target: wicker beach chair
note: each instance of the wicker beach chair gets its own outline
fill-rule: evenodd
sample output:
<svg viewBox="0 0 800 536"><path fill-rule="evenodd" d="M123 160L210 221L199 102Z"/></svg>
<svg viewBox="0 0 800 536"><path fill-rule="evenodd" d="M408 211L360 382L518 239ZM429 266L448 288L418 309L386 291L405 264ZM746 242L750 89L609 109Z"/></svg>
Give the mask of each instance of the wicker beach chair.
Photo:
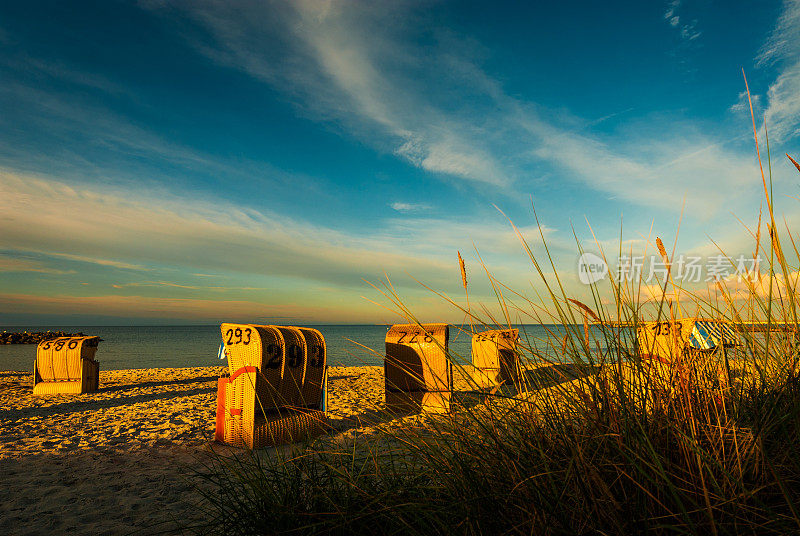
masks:
<svg viewBox="0 0 800 536"><path fill-rule="evenodd" d="M728 349L738 346L739 342L734 327L729 323L720 320L697 318L682 318L674 321L642 322L637 327L637 337L640 355L665 363L673 363L684 357L695 358L724 352Z"/></svg>
<svg viewBox="0 0 800 536"><path fill-rule="evenodd" d="M722 386L728 383L725 362L728 352L740 344L734 328L730 323L718 320L698 318L682 318L673 321L643 322L637 326L637 338L640 356L649 361L650 370L657 375L660 380L668 385L678 376L686 378L687 371L717 378Z"/></svg>
<svg viewBox="0 0 800 536"><path fill-rule="evenodd" d="M327 373L325 339L319 331L309 328L261 325L226 324L220 326L231 375L218 379L217 417L215 439L220 442L253 449L292 442L322 434L325 429L325 393Z"/></svg>
<svg viewBox="0 0 800 536"><path fill-rule="evenodd" d="M99 387L99 364L94 358L101 338L90 336L81 337L64 337L42 342L37 345L37 353L34 365L34 379L33 394L37 395L52 394L80 394L96 391Z"/></svg>
<svg viewBox="0 0 800 536"><path fill-rule="evenodd" d="M399 324L391 327L385 338L386 352L384 364L386 406L389 411L402 412L419 411L433 413L449 412L453 384L452 365L448 357L448 346L449 332L447 324Z"/></svg>
<svg viewBox="0 0 800 536"><path fill-rule="evenodd" d="M479 387L492 387L500 383L518 385L520 380L519 360L517 351L518 329L507 329L503 330L490 330L474 334L472 338L471 351L471 358L474 369L473 379Z"/></svg>

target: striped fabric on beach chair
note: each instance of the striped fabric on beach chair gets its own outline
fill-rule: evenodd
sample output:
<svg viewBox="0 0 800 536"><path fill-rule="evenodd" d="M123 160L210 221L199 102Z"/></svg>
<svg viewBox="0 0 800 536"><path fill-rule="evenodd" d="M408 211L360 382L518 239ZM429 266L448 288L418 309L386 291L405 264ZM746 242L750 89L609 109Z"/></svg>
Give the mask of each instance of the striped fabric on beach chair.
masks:
<svg viewBox="0 0 800 536"><path fill-rule="evenodd" d="M665 363L672 363L684 356L696 357L712 353L719 349L724 350L738 345L739 341L735 331L730 323L720 320L696 318L683 318L672 321L646 322L640 323L637 328L637 338L641 355Z"/></svg>
<svg viewBox="0 0 800 536"><path fill-rule="evenodd" d="M101 338L92 336L64 337L42 342L37 345L37 353L34 365L34 379L33 394L37 395L50 394L81 394L96 391L99 387L99 364L94 358Z"/></svg>
<svg viewBox="0 0 800 536"><path fill-rule="evenodd" d="M221 327L224 349L229 365L229 377L220 378L218 385L217 418L215 440L235 446L257 448L293 442L322 434L325 429L325 396L327 373L325 340L320 332L310 328L225 323Z"/></svg>
<svg viewBox="0 0 800 536"><path fill-rule="evenodd" d="M519 335L519 329L502 329L500 330L492 330L476 333L472 336L471 351L471 358L474 369L473 379L479 387L492 387L501 383L519 385L520 375L517 348L517 342Z"/></svg>
<svg viewBox="0 0 800 536"><path fill-rule="evenodd" d="M386 336L386 352L384 364L386 406L388 410L398 412L419 411L433 413L449 412L453 381L452 365L448 356L448 346L449 332L447 324L399 324L391 327Z"/></svg>

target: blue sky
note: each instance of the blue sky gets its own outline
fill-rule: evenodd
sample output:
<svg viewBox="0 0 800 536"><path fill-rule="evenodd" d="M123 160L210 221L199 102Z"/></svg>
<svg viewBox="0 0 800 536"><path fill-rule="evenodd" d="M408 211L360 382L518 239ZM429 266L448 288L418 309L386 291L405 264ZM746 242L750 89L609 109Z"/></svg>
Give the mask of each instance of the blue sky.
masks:
<svg viewBox="0 0 800 536"><path fill-rule="evenodd" d="M519 227L540 255L542 232L570 292L580 297L587 291L577 282L574 229L586 249L598 251L586 222L590 222L600 246L617 251L622 219L624 248L651 248L656 234L672 245L683 212L676 252L710 255L715 241L731 255L753 250L742 223L756 224L762 190L741 71L746 71L759 124L766 118L770 136L778 216L796 230L799 176L782 154L800 152L800 2L719 2L686 0L665 2L482 3L478 2L24 2L0 4L0 322L7 325L31 323L121 323L249 321L290 322L393 322L397 318L374 302L387 303L368 283L388 278L423 320L459 320L461 316L417 281L463 300L456 251L465 255L474 302L492 300L475 248L494 275L512 288L534 293L542 288L504 213Z"/></svg>

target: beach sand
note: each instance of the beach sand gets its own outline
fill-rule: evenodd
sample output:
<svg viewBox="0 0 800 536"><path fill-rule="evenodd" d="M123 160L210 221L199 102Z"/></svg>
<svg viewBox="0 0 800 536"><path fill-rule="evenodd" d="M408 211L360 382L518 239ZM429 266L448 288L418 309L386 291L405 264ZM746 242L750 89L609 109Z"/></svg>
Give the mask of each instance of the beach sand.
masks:
<svg viewBox="0 0 800 536"><path fill-rule="evenodd" d="M223 453L236 450L213 443L216 403L216 383L224 367L101 371L101 390L91 394L33 396L31 372L0 372L0 492L0 531L4 534L107 534L150 533L178 526L175 520L187 523L201 520L194 504L200 499L187 476L201 468L210 449ZM347 430L369 422L380 410L384 396L383 367L331 367L329 371L329 415L334 430Z"/></svg>
<svg viewBox="0 0 800 536"><path fill-rule="evenodd" d="M0 534L150 534L203 520L196 505L201 498L195 486L202 480L190 478L208 462L209 452L228 455L242 451L214 443L217 380L225 367L202 367L101 371L101 390L90 394L33 396L31 372L0 372L0 510ZM392 418L382 410L385 397L383 367L330 367L328 389L329 438L334 440L368 436L381 428L399 426L415 421L415 416ZM545 366L537 383L540 388L571 381L575 376L566 369ZM470 396L468 384L457 370L455 378L456 397Z"/></svg>

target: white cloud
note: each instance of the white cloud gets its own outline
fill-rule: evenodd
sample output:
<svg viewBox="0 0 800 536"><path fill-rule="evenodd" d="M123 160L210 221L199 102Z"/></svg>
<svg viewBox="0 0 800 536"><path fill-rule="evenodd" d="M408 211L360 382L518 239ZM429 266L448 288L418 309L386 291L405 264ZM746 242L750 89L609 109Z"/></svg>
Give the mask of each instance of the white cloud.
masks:
<svg viewBox="0 0 800 536"><path fill-rule="evenodd" d="M405 24L407 7L385 3L349 5L302 1L283 5L253 3L232 5L212 2L188 2L185 9L210 33L210 38L193 41L200 51L219 63L239 69L299 98L303 108L318 116L345 124L360 137L382 146L416 166L430 172L491 185L507 185L510 181L504 169L477 137L463 134L471 130L471 124L451 114L443 114L426 95L427 88L419 82L421 71L436 75L441 67L439 59L430 55L428 49L400 42L398 34L411 28ZM392 64L404 66L408 71L393 68ZM380 33L369 29L382 27Z"/></svg>
<svg viewBox="0 0 800 536"><path fill-rule="evenodd" d="M681 6L680 0L672 0L667 5L667 9L664 14L664 17L672 28L677 28L682 39L686 41L692 41L700 37L701 33L696 29L698 20L693 20L690 22L681 24L681 17L676 13Z"/></svg>
<svg viewBox="0 0 800 536"><path fill-rule="evenodd" d="M390 207L399 212L417 212L430 210L432 208L430 205L421 203L394 202L390 204Z"/></svg>
<svg viewBox="0 0 800 536"><path fill-rule="evenodd" d="M667 9L663 17L668 20L672 20L674 18L678 18L674 14L677 9L680 5L680 0L671 0L667 5Z"/></svg>
<svg viewBox="0 0 800 536"><path fill-rule="evenodd" d="M760 65L778 65L781 70L775 81L771 84L767 93L768 104L765 115L771 138L778 142L785 142L800 135L800 0L786 0L781 14L768 40L763 47L757 59Z"/></svg>
<svg viewBox="0 0 800 536"><path fill-rule="evenodd" d="M729 107L730 111L741 114L743 113L750 117L750 103L751 101L755 117L758 117L762 115L761 111L763 108L762 95L751 93L749 101L746 90L739 93L737 102Z"/></svg>
<svg viewBox="0 0 800 536"><path fill-rule="evenodd" d="M350 234L293 220L277 214L181 196L162 195L158 197L128 189L69 186L57 180L0 171L0 212L6 215L0 222L0 249L29 252L72 261L87 262L115 269L156 272L163 267L177 267L191 273L241 274L247 278L269 277L302 282L321 282L354 288L364 288L363 278L374 281L388 273L402 285L410 284L407 273L436 287L446 288L457 283L450 275L456 248L471 249L473 241L491 254L511 255L522 252L512 228L499 216L492 222L474 223L441 219L417 218L390 219L372 229ZM136 284L170 286L173 282L151 281ZM199 285L178 281L173 284L193 288Z"/></svg>

